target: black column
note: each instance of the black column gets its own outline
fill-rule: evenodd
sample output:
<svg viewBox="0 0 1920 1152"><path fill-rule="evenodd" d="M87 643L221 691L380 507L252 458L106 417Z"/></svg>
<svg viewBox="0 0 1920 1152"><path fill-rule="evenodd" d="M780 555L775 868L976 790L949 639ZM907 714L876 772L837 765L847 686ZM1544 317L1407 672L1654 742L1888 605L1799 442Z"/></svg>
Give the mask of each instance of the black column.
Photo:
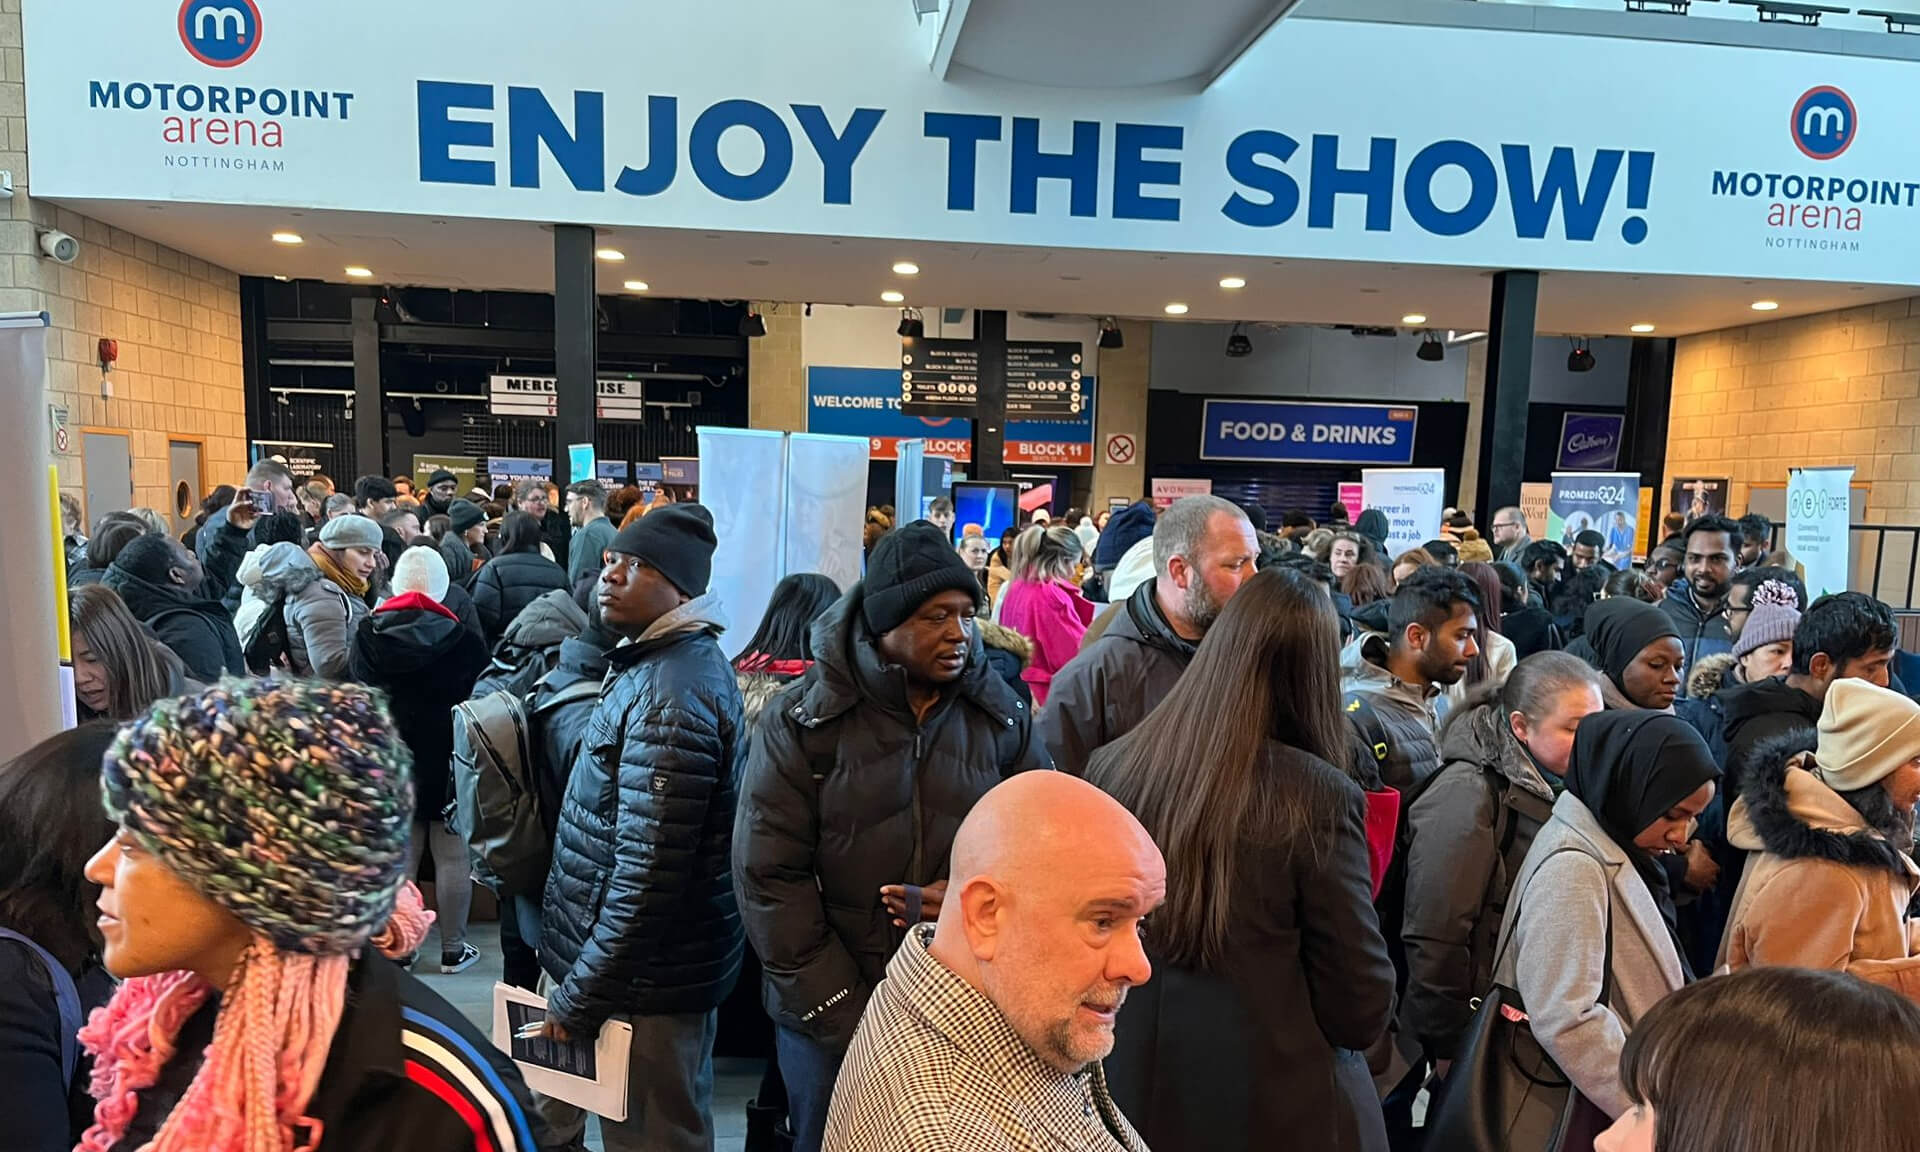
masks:
<svg viewBox="0 0 1920 1152"><path fill-rule="evenodd" d="M595 230L590 226L562 225L555 227L555 320L556 412L552 450L555 483L564 489L570 479L567 445L595 442L597 403L597 297L595 289Z"/></svg>
<svg viewBox="0 0 1920 1152"><path fill-rule="evenodd" d="M996 481L1005 479L1004 449L1006 414L1006 312L999 310L976 310L974 314L975 338L978 348L978 387L976 413L973 427L971 476L979 480Z"/></svg>
<svg viewBox="0 0 1920 1152"><path fill-rule="evenodd" d="M240 319L242 343L243 391L245 398L245 427L248 440L247 459L252 460L253 441L267 438L265 430L265 416L273 402L270 386L265 288L268 281L257 277L240 277Z"/></svg>
<svg viewBox="0 0 1920 1152"><path fill-rule="evenodd" d="M375 316L376 297L362 294L351 299L351 316L354 386L354 471L335 480L342 490L350 493L356 477L367 475L386 475L385 428L386 418L381 384L379 331Z"/></svg>
<svg viewBox="0 0 1920 1152"><path fill-rule="evenodd" d="M1480 462L1474 514L1480 523L1489 523L1498 508L1520 503L1529 401L1539 273L1530 271L1505 271L1494 275L1488 336L1486 374L1481 413ZM1534 534L1544 533L1544 525L1531 525Z"/></svg>
<svg viewBox="0 0 1920 1152"><path fill-rule="evenodd" d="M1674 341L1667 338L1635 337L1631 345L1625 425L1626 446L1621 461L1622 470L1638 471L1643 488L1652 491L1656 520L1666 506L1664 471L1671 399ZM1657 526L1648 539L1658 542Z"/></svg>

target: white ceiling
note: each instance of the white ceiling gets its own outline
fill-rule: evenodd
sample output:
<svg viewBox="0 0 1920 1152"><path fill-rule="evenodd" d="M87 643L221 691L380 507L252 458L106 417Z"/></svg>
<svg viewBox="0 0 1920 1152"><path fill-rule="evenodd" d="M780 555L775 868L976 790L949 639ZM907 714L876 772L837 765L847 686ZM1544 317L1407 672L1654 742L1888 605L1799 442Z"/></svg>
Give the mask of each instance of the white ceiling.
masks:
<svg viewBox="0 0 1920 1152"><path fill-rule="evenodd" d="M1478 329L1487 326L1491 269L883 241L854 238L628 229L603 234L601 244L625 251L625 262L600 264L599 291L618 294L628 278L646 281L653 296L879 305L882 290L900 289L910 304L1163 319L1167 302L1187 303L1187 319L1395 326L1408 313L1422 313L1431 328ZM348 282L343 268L360 264L374 271L373 283L548 292L553 286L552 233L539 224L226 206L69 200L75 210L240 273ZM1882 285L1553 272L1542 277L1537 328L1543 333L1626 334L1633 323L1654 323L1660 335L1679 335L1911 296L1916 290ZM298 248L276 245L269 234L290 229L306 238ZM890 272L898 260L912 260L923 270L911 279ZM1781 308L1764 318L1749 307L1756 299L1775 299ZM1244 290L1222 290L1217 281L1228 274L1246 278Z"/></svg>
<svg viewBox="0 0 1920 1152"><path fill-rule="evenodd" d="M1189 81L1209 82L1291 7L1295 0L1211 0L1197 5L1148 0L970 0L952 6L941 36L953 39L952 64L996 77L1041 86L1110 89L1136 88Z"/></svg>

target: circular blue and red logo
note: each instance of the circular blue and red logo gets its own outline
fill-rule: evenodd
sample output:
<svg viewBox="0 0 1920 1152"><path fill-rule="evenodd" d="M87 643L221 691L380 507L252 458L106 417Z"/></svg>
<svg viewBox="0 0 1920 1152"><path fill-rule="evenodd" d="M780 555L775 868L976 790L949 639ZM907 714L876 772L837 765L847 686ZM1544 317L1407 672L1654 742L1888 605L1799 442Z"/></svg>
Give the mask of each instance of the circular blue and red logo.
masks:
<svg viewBox="0 0 1920 1152"><path fill-rule="evenodd" d="M1849 149L1857 133L1857 115L1853 101L1841 90L1830 85L1811 88L1793 106L1790 129L1795 144L1804 155L1816 160L1833 160Z"/></svg>
<svg viewBox="0 0 1920 1152"><path fill-rule="evenodd" d="M257 0L184 0L179 9L178 24L180 37L187 51L197 60L212 67L231 68L246 62L256 51L262 38L263 22Z"/></svg>

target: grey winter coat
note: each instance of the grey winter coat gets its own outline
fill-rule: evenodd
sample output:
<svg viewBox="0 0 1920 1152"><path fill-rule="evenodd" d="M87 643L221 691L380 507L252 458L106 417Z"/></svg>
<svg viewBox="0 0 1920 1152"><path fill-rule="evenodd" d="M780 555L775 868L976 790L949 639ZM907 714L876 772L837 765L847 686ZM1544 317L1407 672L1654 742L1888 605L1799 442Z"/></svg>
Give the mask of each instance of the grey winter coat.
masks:
<svg viewBox="0 0 1920 1152"><path fill-rule="evenodd" d="M1341 653L1342 691L1344 695L1365 695L1388 736L1389 752L1380 769L1385 784L1404 793L1422 787L1441 767L1437 736L1449 705L1443 692L1435 686L1423 691L1399 680L1385 667L1388 645L1385 635L1362 631L1349 642Z"/></svg>
<svg viewBox="0 0 1920 1152"><path fill-rule="evenodd" d="M1054 675L1039 731L1055 768L1083 776L1094 751L1126 735L1141 723L1179 679L1193 657L1197 645L1178 636L1166 620L1155 598L1156 579L1148 579L1137 587L1118 610L1103 634Z"/></svg>
<svg viewBox="0 0 1920 1152"><path fill-rule="evenodd" d="M905 934L894 928L877 890L887 884L923 885L945 878L954 834L978 798L1010 774L1050 766L1044 750L1033 736L1031 714L986 662L977 633L970 635L970 657L960 680L948 687L922 723L909 706L904 672L883 662L860 617L864 587L856 586L814 622L814 666L767 705L756 725L734 834L734 878L750 940L765 969L765 1004L772 1020L838 1052L846 1050L868 999Z"/></svg>
<svg viewBox="0 0 1920 1152"><path fill-rule="evenodd" d="M291 662L296 675L339 681L347 678L350 671L352 638L360 620L370 614L368 605L325 577L305 550L289 541L273 544L259 560L260 580L256 588L270 600L284 594Z"/></svg>
<svg viewBox="0 0 1920 1152"><path fill-rule="evenodd" d="M1473 1017L1475 1000L1491 987L1495 951L1513 881L1555 802L1550 786L1506 726L1498 704L1489 701L1454 716L1442 733L1441 752L1445 766L1408 808L1401 847L1407 872L1401 931L1407 962L1407 986L1400 1010L1401 1035L1431 1060L1452 1059Z"/></svg>
<svg viewBox="0 0 1920 1152"><path fill-rule="evenodd" d="M613 1014L664 1015L708 1012L725 999L737 976L742 956L741 926L729 872L738 771L745 747L739 690L716 638L726 625L714 596L695 598L659 619L637 640L609 652L610 674L585 735L564 796L545 895L540 960L556 984L548 997L551 1015L573 1034L592 1034Z"/></svg>
<svg viewBox="0 0 1920 1152"><path fill-rule="evenodd" d="M1618 1117L1632 1105L1619 1083L1618 1068L1626 1035L1654 1004L1685 984L1683 966L1657 904L1629 859L1577 797L1563 793L1537 836L1515 881L1504 926L1495 980L1519 991L1539 1046L1581 1093L1610 1116ZM1610 1005L1599 1004L1607 984L1605 959L1610 911L1613 954ZM1557 1117L1526 1116L1519 1127L1535 1132L1544 1118L1548 1130ZM1534 1068L1534 1076L1551 1076L1551 1069Z"/></svg>

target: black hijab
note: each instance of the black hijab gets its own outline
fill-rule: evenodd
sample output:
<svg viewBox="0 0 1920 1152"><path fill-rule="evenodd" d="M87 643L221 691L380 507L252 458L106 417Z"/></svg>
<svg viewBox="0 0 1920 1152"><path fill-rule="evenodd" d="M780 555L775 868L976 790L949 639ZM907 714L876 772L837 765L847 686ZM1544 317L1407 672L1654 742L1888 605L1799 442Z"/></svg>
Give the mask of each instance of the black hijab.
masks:
<svg viewBox="0 0 1920 1152"><path fill-rule="evenodd" d="M1597 655L1601 670L1624 695L1623 672L1649 644L1664 637L1679 638L1680 633L1666 613L1657 607L1629 596L1619 596L1596 602L1587 612L1585 618L1585 636Z"/></svg>
<svg viewBox="0 0 1920 1152"><path fill-rule="evenodd" d="M1701 736L1690 724L1670 714L1637 709L1596 713L1581 720L1566 778L1566 791L1580 800L1629 859L1656 901L1688 978L1692 977L1677 930L1677 915L1665 868L1648 852L1634 844L1634 838L1705 783L1719 779L1720 772Z"/></svg>

